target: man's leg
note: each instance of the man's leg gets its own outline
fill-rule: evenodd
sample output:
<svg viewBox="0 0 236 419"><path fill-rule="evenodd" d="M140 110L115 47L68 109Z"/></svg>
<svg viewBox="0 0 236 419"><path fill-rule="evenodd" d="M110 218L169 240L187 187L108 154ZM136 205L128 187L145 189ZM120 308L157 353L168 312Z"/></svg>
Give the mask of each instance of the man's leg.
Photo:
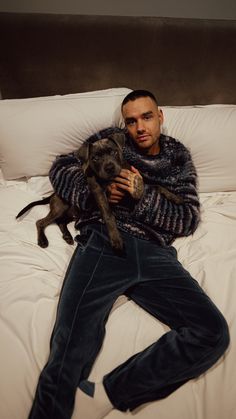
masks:
<svg viewBox="0 0 236 419"><path fill-rule="evenodd" d="M122 271L126 272L127 264L124 258L114 256L109 246L95 230L84 248L77 248L68 269L59 301L56 321L52 335L49 360L40 376L35 398L29 419L69 419L72 414L75 394L80 381L88 377L91 368L103 341L105 330L105 323L113 304L116 299L127 287L126 283L132 275L132 267L127 276L123 275L124 281L122 277ZM107 256L106 248L110 249Z"/></svg>
<svg viewBox="0 0 236 419"><path fill-rule="evenodd" d="M133 356L104 377L103 383L108 396L115 408L124 411L128 409L132 410L143 403L165 397L191 378L196 377L205 371L215 363L224 352L229 342L228 328L223 316L197 283L181 265L176 258L175 249L171 247L167 250L162 248L154 250L150 248L148 252L143 249L143 244L137 246L142 256L140 260L140 283L131 288L127 294L134 301L158 319L169 326L171 330L165 334L155 343L151 345L143 351ZM145 244L146 250L149 244Z"/></svg>

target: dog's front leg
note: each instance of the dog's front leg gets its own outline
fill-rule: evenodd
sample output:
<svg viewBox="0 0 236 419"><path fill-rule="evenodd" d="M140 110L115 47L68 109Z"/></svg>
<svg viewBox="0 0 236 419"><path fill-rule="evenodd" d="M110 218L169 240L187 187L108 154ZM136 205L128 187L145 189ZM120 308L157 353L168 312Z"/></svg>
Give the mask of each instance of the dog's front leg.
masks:
<svg viewBox="0 0 236 419"><path fill-rule="evenodd" d="M103 219L107 227L108 233L112 247L117 250L123 250L123 242L117 227L115 218L112 212L105 193L101 186L97 183L95 176L87 177L89 187L94 196L100 211Z"/></svg>
<svg viewBox="0 0 236 419"><path fill-rule="evenodd" d="M168 199L173 202L177 204L182 204L184 202L183 198L171 192L167 189L159 185L157 186L157 190L161 193Z"/></svg>

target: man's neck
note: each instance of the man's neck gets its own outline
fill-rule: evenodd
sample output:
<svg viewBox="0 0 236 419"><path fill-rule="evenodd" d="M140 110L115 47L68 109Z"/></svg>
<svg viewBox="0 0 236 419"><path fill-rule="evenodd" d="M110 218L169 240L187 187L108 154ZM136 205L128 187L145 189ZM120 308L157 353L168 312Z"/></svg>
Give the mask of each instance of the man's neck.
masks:
<svg viewBox="0 0 236 419"><path fill-rule="evenodd" d="M151 148L147 150L143 150L143 153L141 154L147 155L154 156L159 154L160 152L160 146L159 139L158 139L155 144L153 144Z"/></svg>

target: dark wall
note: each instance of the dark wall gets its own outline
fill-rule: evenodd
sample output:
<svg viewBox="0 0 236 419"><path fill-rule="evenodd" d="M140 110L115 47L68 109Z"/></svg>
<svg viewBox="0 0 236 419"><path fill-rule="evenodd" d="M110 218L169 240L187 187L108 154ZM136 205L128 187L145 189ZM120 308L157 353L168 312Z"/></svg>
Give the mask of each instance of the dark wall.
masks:
<svg viewBox="0 0 236 419"><path fill-rule="evenodd" d="M143 88L153 91L158 97L161 104L185 104L236 103L236 21L146 17L93 16L42 14L0 14L0 84L3 98L25 97L78 92L116 87Z"/></svg>

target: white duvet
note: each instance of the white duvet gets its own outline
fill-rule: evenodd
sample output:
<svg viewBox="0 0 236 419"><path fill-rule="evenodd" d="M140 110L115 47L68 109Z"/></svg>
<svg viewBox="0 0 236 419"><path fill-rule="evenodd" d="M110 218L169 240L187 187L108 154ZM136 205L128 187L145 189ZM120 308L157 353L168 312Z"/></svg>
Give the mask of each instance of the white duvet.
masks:
<svg viewBox="0 0 236 419"><path fill-rule="evenodd" d="M46 231L50 246L46 249L40 248L37 244L35 221L48 213L48 206L38 206L33 209L20 221L16 221L15 216L25 205L50 193L51 187L47 177L33 177L24 181L8 181L0 180L0 373L0 419L26 419L31 406L39 374L48 358L50 336L54 322L59 294L66 269L74 248L63 241L61 233L56 225L49 226ZM202 211L202 221L195 234L191 237L176 240L175 245L182 263L199 282L225 316L230 327L231 341L230 346L223 358L204 375L187 383L167 398L160 401L149 403L132 413L124 413L114 410L107 418L114 419L133 416L138 419L236 419L236 311L235 307L236 295L236 192L201 193ZM166 327L141 309L136 304L121 297L108 320L104 344L90 375L91 380L99 380L104 374L129 357L154 341L166 331ZM74 236L75 231L72 223L69 228Z"/></svg>

